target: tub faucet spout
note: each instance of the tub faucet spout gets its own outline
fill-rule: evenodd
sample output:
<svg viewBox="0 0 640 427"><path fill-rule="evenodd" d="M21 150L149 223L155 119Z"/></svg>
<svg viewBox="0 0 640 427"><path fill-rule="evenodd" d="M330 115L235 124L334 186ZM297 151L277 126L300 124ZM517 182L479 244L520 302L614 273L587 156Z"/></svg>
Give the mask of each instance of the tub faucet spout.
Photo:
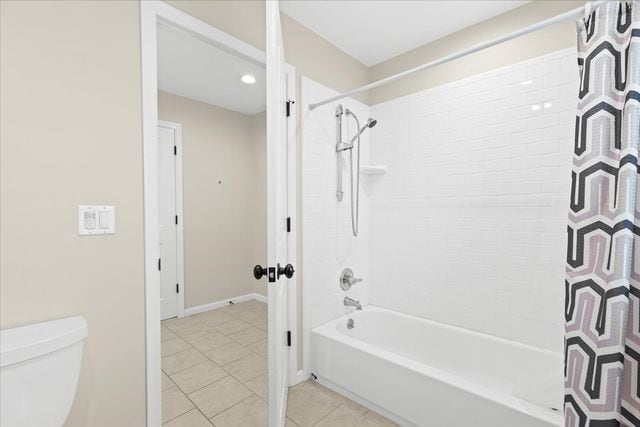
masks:
<svg viewBox="0 0 640 427"><path fill-rule="evenodd" d="M356 310L362 310L362 306L359 301L353 299L349 297L345 297L343 302L345 306L352 306L356 308Z"/></svg>

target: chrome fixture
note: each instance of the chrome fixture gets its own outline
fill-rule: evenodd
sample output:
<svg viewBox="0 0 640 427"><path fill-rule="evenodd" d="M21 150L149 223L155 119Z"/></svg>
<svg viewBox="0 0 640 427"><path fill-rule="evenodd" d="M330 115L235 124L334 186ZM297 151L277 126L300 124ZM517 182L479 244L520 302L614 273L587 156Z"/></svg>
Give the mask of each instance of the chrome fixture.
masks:
<svg viewBox="0 0 640 427"><path fill-rule="evenodd" d="M351 198L351 215L352 229L354 237L358 236L359 202L360 159L360 135L367 129L372 128L377 124L377 120L372 118L368 118L364 126L360 127L359 121L356 115L349 109L343 109L342 105L338 105L336 109L336 133L337 137L336 150L338 158L337 165L337 187L336 196L338 201L342 201L343 197L342 184L342 152L348 150L350 155ZM358 132L347 142L342 142L342 115L345 114L355 119ZM354 195L354 173L353 152L354 144L356 140L358 141L357 156L357 164L356 162L357 171L355 185L355 198Z"/></svg>
<svg viewBox="0 0 640 427"><path fill-rule="evenodd" d="M376 120L372 118L368 118L364 126L359 129L356 135L351 138L350 143L351 149L353 146L353 142L360 137L360 136L365 130L369 128L373 128L377 123L377 120ZM354 113L347 109L346 110L346 114L354 117L358 123L357 118Z"/></svg>
<svg viewBox="0 0 640 427"><path fill-rule="evenodd" d="M352 306L356 308L356 310L362 310L362 307L359 301L353 299L349 297L345 297L343 301L344 305L347 306Z"/></svg>
<svg viewBox="0 0 640 427"><path fill-rule="evenodd" d="M355 327L354 320L351 318L349 318L347 324L347 329L349 329L349 330L354 328Z"/></svg>
<svg viewBox="0 0 640 427"><path fill-rule="evenodd" d="M337 185L336 196L338 201L343 201L342 180L342 147L344 143L342 141L342 124L343 108L340 103L336 108L335 117L336 115L336 136L337 144L336 142L337 160Z"/></svg>
<svg viewBox="0 0 640 427"><path fill-rule="evenodd" d="M360 136L366 129L374 127L377 124L377 120L370 118L368 118L366 123L363 127L359 129L356 135L352 137L348 143L346 143L339 141L336 147L336 151L340 152L342 151L351 150L356 139L359 139ZM355 114L348 109L344 110L348 116L353 116L359 127L359 122Z"/></svg>
<svg viewBox="0 0 640 427"><path fill-rule="evenodd" d="M347 291L354 285L359 282L363 281L364 279L355 277L353 271L349 268L345 268L342 272L340 276L340 286L343 291Z"/></svg>

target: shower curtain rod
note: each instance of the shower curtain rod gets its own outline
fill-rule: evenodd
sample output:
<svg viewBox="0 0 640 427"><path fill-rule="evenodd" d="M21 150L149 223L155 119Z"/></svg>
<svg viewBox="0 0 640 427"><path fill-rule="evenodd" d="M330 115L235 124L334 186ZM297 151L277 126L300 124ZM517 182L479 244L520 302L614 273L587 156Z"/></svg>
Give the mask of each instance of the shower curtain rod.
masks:
<svg viewBox="0 0 640 427"><path fill-rule="evenodd" d="M416 67L382 79L316 103L309 105L309 109L313 110L318 107L367 90L373 89L394 81L398 80L407 76L465 56L496 45L568 19L575 18L583 14L608 1L608 0L590 1L584 6L574 9L531 25L511 33L470 47Z"/></svg>

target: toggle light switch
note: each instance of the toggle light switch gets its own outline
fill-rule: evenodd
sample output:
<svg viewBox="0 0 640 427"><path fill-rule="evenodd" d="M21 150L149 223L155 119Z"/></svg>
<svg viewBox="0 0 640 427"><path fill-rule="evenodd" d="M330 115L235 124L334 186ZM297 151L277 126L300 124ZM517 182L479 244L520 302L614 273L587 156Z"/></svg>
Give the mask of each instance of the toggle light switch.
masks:
<svg viewBox="0 0 640 427"><path fill-rule="evenodd" d="M115 234L115 208L112 206L92 206L82 205L78 207L78 231L79 235L92 235Z"/></svg>

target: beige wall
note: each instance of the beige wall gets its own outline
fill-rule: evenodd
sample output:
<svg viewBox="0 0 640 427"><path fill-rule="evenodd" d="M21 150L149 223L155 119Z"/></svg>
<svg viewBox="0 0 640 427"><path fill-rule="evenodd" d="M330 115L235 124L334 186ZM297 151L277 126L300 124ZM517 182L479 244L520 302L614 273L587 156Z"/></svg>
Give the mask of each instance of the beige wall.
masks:
<svg viewBox="0 0 640 427"><path fill-rule="evenodd" d="M252 267L256 264L264 264L266 257L266 134L265 113L254 117L168 93L159 91L158 103L160 119L182 124L183 166L185 294L185 308L190 308L258 291L265 296L264 282L260 288L252 275Z"/></svg>
<svg viewBox="0 0 640 427"><path fill-rule="evenodd" d="M250 227L250 231L252 238L250 245L252 249L250 267L256 264L265 265L267 258L267 162L266 140L267 136L266 123L266 112L253 115L251 129L254 146L252 153L252 164L254 181L252 184L253 193L252 198L252 202L255 209L251 218ZM251 292L267 295L267 284L265 280L255 280L251 275L250 282Z"/></svg>
<svg viewBox="0 0 640 427"><path fill-rule="evenodd" d="M447 83L453 81L572 46L576 44L575 22L571 19L563 22L448 63L440 65L370 91L370 101L371 105ZM374 66L370 70L370 81L375 81L428 62L469 47L478 43L506 34L580 6L584 1L558 1L537 0L523 6L400 55Z"/></svg>
<svg viewBox="0 0 640 427"><path fill-rule="evenodd" d="M0 174L0 328L6 328L75 315L85 316L89 327L78 394L67 426L142 426L145 422L145 393L143 229L139 22L138 4L130 2L2 2L0 6L1 23L0 46ZM107 236L77 236L77 206L81 204L107 204L116 206L116 234Z"/></svg>

